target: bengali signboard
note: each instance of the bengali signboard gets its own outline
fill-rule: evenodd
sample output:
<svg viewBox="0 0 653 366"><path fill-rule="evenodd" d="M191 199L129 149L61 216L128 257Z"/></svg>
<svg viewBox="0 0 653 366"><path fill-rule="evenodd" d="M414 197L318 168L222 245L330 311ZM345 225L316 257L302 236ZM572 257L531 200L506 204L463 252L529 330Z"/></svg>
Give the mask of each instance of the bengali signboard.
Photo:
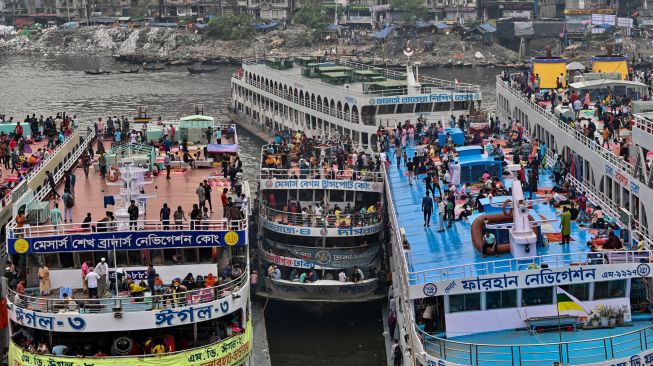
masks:
<svg viewBox="0 0 653 366"><path fill-rule="evenodd" d="M263 217L261 217L264 227L272 231L283 234L294 235L318 237L338 237L361 236L374 234L380 232L381 228L380 224L370 226L358 227L329 228L319 227L292 226L288 225L278 224Z"/></svg>
<svg viewBox="0 0 653 366"><path fill-rule="evenodd" d="M382 192L384 187L382 183L365 181L351 180L310 179L261 179L261 187L268 189L323 189L346 190L359 191L378 192Z"/></svg>
<svg viewBox="0 0 653 366"><path fill-rule="evenodd" d="M531 288L604 281L632 278L652 277L650 263L625 263L623 264L601 265L585 265L573 266L565 268L528 270L448 280L411 285L409 291L411 299L445 295L449 295L506 290L521 288Z"/></svg>
<svg viewBox="0 0 653 366"><path fill-rule="evenodd" d="M145 365L168 366L230 366L240 365L248 359L252 350L252 325L249 321L244 332L212 345L168 355L122 357L116 358L96 358L62 357L35 354L26 352L12 342L10 343L9 356L9 364L13 366L44 366L48 365L69 366L141 366Z"/></svg>
<svg viewBox="0 0 653 366"><path fill-rule="evenodd" d="M125 331L147 329L156 329L202 322L219 318L232 313L247 306L249 285L245 285L236 293L241 295L235 298L230 295L210 302L213 292L210 288L198 292L194 295L199 301L208 297L209 301L201 303L171 308L156 309L152 310L152 305L143 303L142 311L131 310L122 312L122 318L115 318L109 303L105 303L103 312L95 313L79 313L78 310L55 313L49 313L43 312L38 309L27 309L16 306L9 298L8 304L9 316L12 321L27 327L46 331L63 332L90 332ZM193 301L193 296L188 295L189 302ZM126 302L134 299L125 297Z"/></svg>
<svg viewBox="0 0 653 366"><path fill-rule="evenodd" d="M447 102L455 101L456 102L476 100L481 100L481 93L475 92L473 93L454 93L453 95L450 93L437 93L421 95L411 96L380 97L376 98L370 98L367 102L371 105L407 104L420 103Z"/></svg>
<svg viewBox="0 0 653 366"><path fill-rule="evenodd" d="M308 263L311 267L308 268L331 269L347 269L355 266L366 267L372 264L377 258L380 251L380 244L369 246L346 248L331 248L315 247L295 246L265 239L265 242L267 247L273 250L273 252L282 256L293 258L299 258L301 268L307 268L303 264Z"/></svg>
<svg viewBox="0 0 653 366"><path fill-rule="evenodd" d="M182 232L174 231L169 232L163 231L151 232L145 231L123 232L110 232L57 235L44 237L14 238L8 239L9 254L42 253L114 250L158 249L204 247L243 246L247 244L245 231L239 231L186 231Z"/></svg>

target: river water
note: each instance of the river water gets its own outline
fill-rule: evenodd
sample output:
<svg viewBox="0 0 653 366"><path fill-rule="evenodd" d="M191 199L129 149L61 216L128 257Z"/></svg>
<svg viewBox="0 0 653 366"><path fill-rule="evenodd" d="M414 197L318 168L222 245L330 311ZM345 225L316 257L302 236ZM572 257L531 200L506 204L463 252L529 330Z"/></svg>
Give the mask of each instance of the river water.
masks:
<svg viewBox="0 0 653 366"><path fill-rule="evenodd" d="M95 120L99 117L118 116L135 117L138 105L147 106L149 114L170 120L193 114L193 104L203 104L205 114L220 117L220 112L230 103L229 77L236 67L223 67L217 73L190 76L185 67L168 67L162 72L141 71L137 74L117 74L115 70L128 69L131 65L120 64L109 58L100 58L65 56L12 56L0 55L0 113L22 121L26 114L51 115L61 112L78 115L83 121ZM317 316L280 303L271 303L266 306L267 327L271 357L273 365L375 365L385 365L385 355L380 304L363 304L350 306L324 317ZM483 108L491 108L494 103L494 84L497 71L492 69L444 69L420 70L422 74L450 80L456 78L461 82L480 83L484 96ZM254 180L262 141L244 131L239 131L240 153L248 178ZM114 70L110 75L85 75L83 69L102 68Z"/></svg>

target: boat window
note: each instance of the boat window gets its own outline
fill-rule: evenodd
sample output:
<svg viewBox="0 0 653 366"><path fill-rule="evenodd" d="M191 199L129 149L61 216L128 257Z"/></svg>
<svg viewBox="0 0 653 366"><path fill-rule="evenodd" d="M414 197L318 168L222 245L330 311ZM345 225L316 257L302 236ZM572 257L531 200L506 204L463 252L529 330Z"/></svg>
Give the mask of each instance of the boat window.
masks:
<svg viewBox="0 0 653 366"><path fill-rule="evenodd" d="M93 253L91 252L79 252L80 265L85 261L86 261L88 266L94 266L95 264L93 257Z"/></svg>
<svg viewBox="0 0 653 366"><path fill-rule="evenodd" d="M151 262L154 265L163 265L164 263L162 250L149 250L149 254Z"/></svg>
<svg viewBox="0 0 653 366"><path fill-rule="evenodd" d="M201 247L203 248L199 248L199 259L200 263L212 263L213 261L213 248L207 247Z"/></svg>
<svg viewBox="0 0 653 366"><path fill-rule="evenodd" d="M300 190L299 193L299 201L306 202L313 202L313 190Z"/></svg>
<svg viewBox="0 0 653 366"><path fill-rule="evenodd" d="M73 253L67 252L69 253L63 252L59 254L59 258L61 266L61 268L75 268L78 266L75 266Z"/></svg>
<svg viewBox="0 0 653 366"><path fill-rule="evenodd" d="M392 104L390 105L382 105L378 106L378 110L377 114L381 115L382 114L394 114L395 112L395 106L397 105Z"/></svg>
<svg viewBox="0 0 653 366"><path fill-rule="evenodd" d="M197 248L191 248L189 249L184 249L184 263L197 263L198 261L198 257Z"/></svg>
<svg viewBox="0 0 653 366"><path fill-rule="evenodd" d="M589 301L589 283L580 283L582 284L561 285L560 288L566 291L581 301Z"/></svg>
<svg viewBox="0 0 653 366"><path fill-rule="evenodd" d="M454 102L454 110L459 111L466 111L468 108L468 102Z"/></svg>
<svg viewBox="0 0 653 366"><path fill-rule="evenodd" d="M533 306L549 304L553 304L553 287L539 287L541 288L523 289L522 292L522 306Z"/></svg>
<svg viewBox="0 0 653 366"><path fill-rule="evenodd" d="M352 202L354 201L354 197L355 191L345 191L345 201L348 202Z"/></svg>
<svg viewBox="0 0 653 366"><path fill-rule="evenodd" d="M517 292L516 290L508 290L504 291L492 291L486 293L486 309L490 310L491 309L509 308L513 308L517 306L516 304Z"/></svg>
<svg viewBox="0 0 653 366"><path fill-rule="evenodd" d="M288 196L290 201L297 201L298 199L298 191L296 190L289 190L288 193L289 193Z"/></svg>
<svg viewBox="0 0 653 366"><path fill-rule="evenodd" d="M475 311L480 310L480 293L473 294L467 294L455 295L449 296L449 312L451 313L467 311Z"/></svg>
<svg viewBox="0 0 653 366"><path fill-rule="evenodd" d="M324 194L324 190L317 190L313 192L315 192L315 196L314 200L315 202L322 201L323 201L325 193Z"/></svg>
<svg viewBox="0 0 653 366"><path fill-rule="evenodd" d="M415 112L417 113L426 112L430 112L432 107L432 103L420 103L416 105L416 109Z"/></svg>
<svg viewBox="0 0 653 366"><path fill-rule="evenodd" d="M129 260L129 265L134 266L141 266L146 265L144 258L144 254L143 251L136 250L132 250L127 252Z"/></svg>
<svg viewBox="0 0 653 366"><path fill-rule="evenodd" d="M118 266L127 266L129 265L128 260L128 255L127 251L116 251L116 259Z"/></svg>
<svg viewBox="0 0 653 366"><path fill-rule="evenodd" d="M164 264L168 265L169 264L181 264L182 262L182 250L180 249L165 249L163 250L164 254Z"/></svg>
<svg viewBox="0 0 653 366"><path fill-rule="evenodd" d="M330 199L328 200L331 202L343 202L344 200L344 191L334 190L333 190L329 192Z"/></svg>
<svg viewBox="0 0 653 366"><path fill-rule="evenodd" d="M607 281L597 282L594 283L594 300L611 298L624 297L626 288L626 280L624 279L622 280Z"/></svg>
<svg viewBox="0 0 653 366"><path fill-rule="evenodd" d="M45 253L43 258L46 266L52 269L58 269L60 268L59 257L57 253Z"/></svg>
<svg viewBox="0 0 653 366"><path fill-rule="evenodd" d="M397 107L397 112L395 112L399 114L402 113L413 113L413 111L415 104L398 104Z"/></svg>
<svg viewBox="0 0 653 366"><path fill-rule="evenodd" d="M434 111L446 111L450 110L451 104L448 102L444 103L434 103Z"/></svg>

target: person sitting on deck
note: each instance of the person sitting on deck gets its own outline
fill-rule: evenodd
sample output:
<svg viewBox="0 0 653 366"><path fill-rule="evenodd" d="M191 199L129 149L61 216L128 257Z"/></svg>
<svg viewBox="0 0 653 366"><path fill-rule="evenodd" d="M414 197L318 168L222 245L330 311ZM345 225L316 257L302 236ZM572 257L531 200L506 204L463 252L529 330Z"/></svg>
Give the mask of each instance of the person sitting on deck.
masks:
<svg viewBox="0 0 653 366"><path fill-rule="evenodd" d="M623 245L619 237L615 234L613 230L610 230L609 232L607 241L602 245L603 249L611 249L609 250L622 249Z"/></svg>
<svg viewBox="0 0 653 366"><path fill-rule="evenodd" d="M482 256L484 258L486 257L487 253L487 249L490 248L492 249L492 255L496 255L496 239L494 235L488 231L486 231L483 237Z"/></svg>

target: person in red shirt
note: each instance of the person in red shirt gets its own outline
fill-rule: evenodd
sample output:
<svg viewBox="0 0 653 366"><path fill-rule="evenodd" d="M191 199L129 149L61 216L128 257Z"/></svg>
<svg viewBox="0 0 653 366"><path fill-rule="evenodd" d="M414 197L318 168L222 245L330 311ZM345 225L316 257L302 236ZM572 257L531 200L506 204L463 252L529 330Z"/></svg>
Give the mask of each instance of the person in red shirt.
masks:
<svg viewBox="0 0 653 366"><path fill-rule="evenodd" d="M222 193L221 196L221 201L223 209L223 217L226 218L226 214L227 210L228 200L227 196L228 188L224 188Z"/></svg>
<svg viewBox="0 0 653 366"><path fill-rule="evenodd" d="M15 132L18 138L18 139L22 138L23 132L23 128L20 124L20 122L17 122L15 129Z"/></svg>

